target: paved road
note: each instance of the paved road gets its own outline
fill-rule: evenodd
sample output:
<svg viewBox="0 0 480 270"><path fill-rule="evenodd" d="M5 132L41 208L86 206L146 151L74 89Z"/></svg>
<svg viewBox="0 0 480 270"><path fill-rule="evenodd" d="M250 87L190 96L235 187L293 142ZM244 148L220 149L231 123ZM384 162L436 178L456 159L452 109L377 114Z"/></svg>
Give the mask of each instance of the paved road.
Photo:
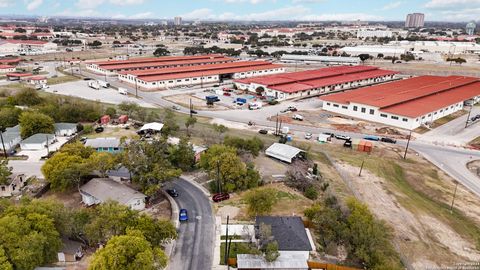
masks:
<svg viewBox="0 0 480 270"><path fill-rule="evenodd" d="M180 209L183 208L188 210L189 222L181 222L179 229L179 237L177 240L173 255L170 259L169 270L206 269L212 269L212 265L214 245L214 236L215 232L214 225L214 218L210 201L208 197L197 187L188 181L183 179L179 179L173 182L174 188L178 190L179 196L175 199Z"/></svg>

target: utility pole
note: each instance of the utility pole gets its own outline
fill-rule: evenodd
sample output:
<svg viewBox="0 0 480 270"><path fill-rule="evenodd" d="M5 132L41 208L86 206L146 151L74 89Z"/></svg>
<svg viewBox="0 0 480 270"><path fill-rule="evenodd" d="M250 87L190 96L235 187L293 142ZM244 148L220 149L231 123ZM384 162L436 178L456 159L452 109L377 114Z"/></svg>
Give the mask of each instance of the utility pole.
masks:
<svg viewBox="0 0 480 270"><path fill-rule="evenodd" d="M468 126L469 121L471 114L471 112L473 108L473 102L472 105L471 104L470 109L466 120L465 127L466 129Z"/></svg>
<svg viewBox="0 0 480 270"><path fill-rule="evenodd" d="M412 131L411 129L408 137L408 139L407 144L405 150L404 157L402 158L406 159L407 152L409 147L409 145L411 138Z"/></svg>
<svg viewBox="0 0 480 270"><path fill-rule="evenodd" d="M456 180L455 183L456 185L455 186L452 202L450 207L450 211L452 214L455 199L458 185L458 183Z"/></svg>
<svg viewBox="0 0 480 270"><path fill-rule="evenodd" d="M275 130L275 134L273 135L278 136L278 119L279 121L278 117L279 115L277 112L276 120L275 125L276 123Z"/></svg>
<svg viewBox="0 0 480 270"><path fill-rule="evenodd" d="M135 97L138 98L138 85L137 78L135 78Z"/></svg>
<svg viewBox="0 0 480 270"><path fill-rule="evenodd" d="M193 115L193 107L192 100L190 97L190 103L189 107L190 113L190 118L194 117L193 116L192 113Z"/></svg>
<svg viewBox="0 0 480 270"><path fill-rule="evenodd" d="M48 135L46 135L46 141L47 155L47 159L49 156L49 144Z"/></svg>
<svg viewBox="0 0 480 270"><path fill-rule="evenodd" d="M217 170L216 174L217 182L217 189L218 193L222 193L221 189L220 174L220 160L217 160Z"/></svg>
<svg viewBox="0 0 480 270"><path fill-rule="evenodd" d="M224 260L226 266L228 263L228 234L229 217L227 214L226 232L225 245L225 250L224 255L225 257Z"/></svg>
<svg viewBox="0 0 480 270"><path fill-rule="evenodd" d="M360 177L364 166L365 159L363 159L362 162L361 167L359 173L358 177L359 175Z"/></svg>
<svg viewBox="0 0 480 270"><path fill-rule="evenodd" d="M6 148L4 143L3 136L4 128L2 127L0 127L0 136L3 149L5 159L9 158L7 156Z"/></svg>

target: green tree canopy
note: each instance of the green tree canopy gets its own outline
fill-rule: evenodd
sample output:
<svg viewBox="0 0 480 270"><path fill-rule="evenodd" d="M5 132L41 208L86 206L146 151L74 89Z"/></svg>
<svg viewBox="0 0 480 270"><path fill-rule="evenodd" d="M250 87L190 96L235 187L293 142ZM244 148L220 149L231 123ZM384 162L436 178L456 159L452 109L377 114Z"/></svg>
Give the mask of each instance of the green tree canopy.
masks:
<svg viewBox="0 0 480 270"><path fill-rule="evenodd" d="M92 169L97 170L101 177L107 177L107 171L114 169L118 162L114 155L115 154L104 152L94 152L88 159L87 163L89 163Z"/></svg>
<svg viewBox="0 0 480 270"><path fill-rule="evenodd" d="M276 196L277 192L273 189L269 188L260 188L258 189L252 190L247 193L245 197L248 207L248 211L251 216L264 215L270 213L273 207L277 200Z"/></svg>
<svg viewBox="0 0 480 270"><path fill-rule="evenodd" d="M104 248L100 249L95 253L88 269L91 270L115 270L119 269L130 270L154 270L167 265L167 257L160 248L152 248L152 246L139 231L129 231L126 235L116 236L112 237Z"/></svg>
<svg viewBox="0 0 480 270"><path fill-rule="evenodd" d="M50 117L42 113L30 111L24 111L20 116L19 120L21 137L26 138L38 133L47 133L49 134L54 133L54 120Z"/></svg>
<svg viewBox="0 0 480 270"><path fill-rule="evenodd" d="M17 93L14 97L14 99L17 105L28 106L32 106L37 105L43 102L43 100L38 94L36 90L29 88L25 89L24 89Z"/></svg>
<svg viewBox="0 0 480 270"><path fill-rule="evenodd" d="M175 145L171 147L170 159L172 163L175 167L179 168L183 171L188 171L192 169L195 164L195 153L192 146L186 138L182 137L178 145Z"/></svg>
<svg viewBox="0 0 480 270"><path fill-rule="evenodd" d="M13 268L12 264L8 261L8 257L6 256L4 248L1 245L0 247L0 270L13 270Z"/></svg>
<svg viewBox="0 0 480 270"><path fill-rule="evenodd" d="M167 49L160 47L161 48L157 48L154 52L153 55L157 57L162 56L166 56L170 54L170 50L169 52Z"/></svg>
<svg viewBox="0 0 480 270"><path fill-rule="evenodd" d="M10 178L10 175L12 174L11 170L12 171L11 167L8 166L8 160L6 159L2 159L0 162L0 185L4 185L8 183Z"/></svg>
<svg viewBox="0 0 480 270"><path fill-rule="evenodd" d="M91 167L90 163L86 162L86 160L81 157L77 155L71 155L68 153L59 152L54 155L49 159L48 159L42 167L42 171L46 179L50 183L52 190L65 191L75 187L79 188L82 178L91 173L95 169Z"/></svg>
<svg viewBox="0 0 480 270"><path fill-rule="evenodd" d="M12 127L18 124L19 118L22 111L21 109L13 107L4 107L0 109L0 130L3 126L3 128Z"/></svg>

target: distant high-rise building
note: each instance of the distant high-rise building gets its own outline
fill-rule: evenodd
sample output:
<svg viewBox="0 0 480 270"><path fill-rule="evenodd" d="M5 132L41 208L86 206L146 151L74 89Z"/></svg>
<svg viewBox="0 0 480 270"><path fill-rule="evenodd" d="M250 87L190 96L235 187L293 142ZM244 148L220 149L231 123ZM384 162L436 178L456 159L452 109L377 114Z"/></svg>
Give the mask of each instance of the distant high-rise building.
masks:
<svg viewBox="0 0 480 270"><path fill-rule="evenodd" d="M182 25L182 17L176 16L178 17L174 17L174 25Z"/></svg>
<svg viewBox="0 0 480 270"><path fill-rule="evenodd" d="M424 14L420 13L411 13L413 14L408 14L406 18L405 25L406 28L414 28L423 27L424 25Z"/></svg>
<svg viewBox="0 0 480 270"><path fill-rule="evenodd" d="M469 22L466 26L466 31L467 35L473 35L475 34L476 24L474 21Z"/></svg>

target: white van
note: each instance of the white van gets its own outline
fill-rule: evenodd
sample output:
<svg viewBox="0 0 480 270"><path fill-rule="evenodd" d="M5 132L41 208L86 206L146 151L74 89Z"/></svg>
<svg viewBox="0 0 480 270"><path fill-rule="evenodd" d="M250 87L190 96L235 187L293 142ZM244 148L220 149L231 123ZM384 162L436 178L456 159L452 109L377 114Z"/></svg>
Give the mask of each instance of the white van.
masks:
<svg viewBox="0 0 480 270"><path fill-rule="evenodd" d="M89 87L93 89L98 90L100 89L100 85L95 81L89 81L88 84Z"/></svg>
<svg viewBox="0 0 480 270"><path fill-rule="evenodd" d="M97 81L98 85L99 85L104 88L109 88L110 86L111 85L107 82L100 80Z"/></svg>
<svg viewBox="0 0 480 270"><path fill-rule="evenodd" d="M124 95L128 95L128 93L127 89L123 88L119 87L121 88L118 88L118 93Z"/></svg>

